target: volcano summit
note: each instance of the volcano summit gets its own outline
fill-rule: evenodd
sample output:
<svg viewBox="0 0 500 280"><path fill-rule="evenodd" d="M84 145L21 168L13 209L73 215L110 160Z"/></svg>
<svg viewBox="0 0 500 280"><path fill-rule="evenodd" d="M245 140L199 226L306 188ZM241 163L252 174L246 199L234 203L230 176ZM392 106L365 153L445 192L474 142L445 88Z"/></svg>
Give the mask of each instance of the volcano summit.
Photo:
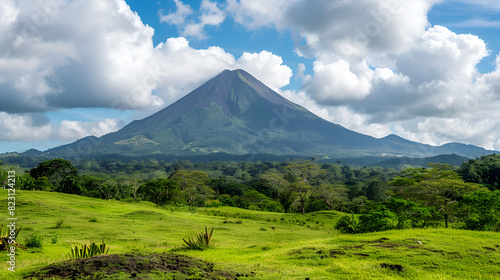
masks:
<svg viewBox="0 0 500 280"><path fill-rule="evenodd" d="M136 156L151 156L156 155L180 157L185 156L216 155L242 155L261 154L287 156L352 157L374 155L430 156L447 153L453 153L469 157L474 157L491 153L481 148L455 143L437 147L409 141L394 135L390 135L380 139L358 133L322 119L306 109L286 99L243 70L226 70L166 108L144 119L132 122L116 132L98 138L91 136L67 145L48 150L44 154L62 157L69 157L73 154L90 157L107 155Z"/></svg>

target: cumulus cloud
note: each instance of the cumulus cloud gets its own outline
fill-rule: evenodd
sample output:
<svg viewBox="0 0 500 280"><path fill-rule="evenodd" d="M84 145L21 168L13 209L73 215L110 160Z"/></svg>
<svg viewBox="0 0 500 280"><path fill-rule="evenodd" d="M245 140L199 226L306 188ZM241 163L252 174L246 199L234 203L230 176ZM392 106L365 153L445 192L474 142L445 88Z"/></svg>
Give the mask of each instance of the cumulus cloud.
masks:
<svg viewBox="0 0 500 280"><path fill-rule="evenodd" d="M142 109L157 108L176 99L204 81L227 68L247 68L248 72L265 73L260 77L277 89L289 83L291 70L283 64L281 57L265 51L253 54L245 53L237 62L233 55L216 46L205 49L193 49L184 37L170 38L155 47L152 41L154 30L143 23L123 0L100 1L96 0L80 1L54 0L45 2L40 0L30 4L24 2L2 1L1 20L7 32L0 40L0 99L0 111L12 113L43 112L65 108L96 107L126 109ZM215 3L203 0L201 21L207 24L216 24L221 21L220 10ZM44 20L35 24L29 19L43 16ZM185 7L178 1L178 9L185 11ZM171 21L177 22L177 17L171 17Z"/></svg>
<svg viewBox="0 0 500 280"><path fill-rule="evenodd" d="M317 1L296 0L292 1L278 1L268 6L267 1L229 0L227 6L235 20L250 30L272 26L279 30L289 29L295 37L297 55L314 59L312 75L303 75L305 69L302 65L297 75L305 81L298 93L281 92L287 97L301 104L325 118L357 131L379 136L383 133L396 133L411 140L432 144L440 144L452 141L471 143L492 149L498 147L500 130L498 126L500 99L500 67L490 73L482 74L477 71L477 64L490 54L485 42L478 37L470 34L458 34L442 26L430 26L427 15L432 6L441 1L435 0L403 1L384 0L334 1L321 0ZM456 0L463 3L495 9L498 1L478 1Z"/></svg>
<svg viewBox="0 0 500 280"><path fill-rule="evenodd" d="M236 60L232 54L225 52L221 47L211 47L199 50L189 46L188 40L182 37L170 38L165 42L160 44L155 48L156 54L156 62L150 66L146 67L146 71L150 74L150 78L143 81L144 87L149 87L149 82L157 88L158 94L167 104L171 103L195 88L205 81L214 76L223 70L234 65Z"/></svg>
<svg viewBox="0 0 500 280"><path fill-rule="evenodd" d="M427 12L436 1L432 0L410 1L383 0L337 1L324 0L312 1L301 0L285 1L244 0L228 0L228 9L237 22L251 28L256 28L264 26L274 26L279 29L292 29L302 37L298 41L305 39L307 45L298 45L300 53L309 56L324 56L328 57L337 56L347 57L364 55L368 53L378 53L383 56L388 52L394 52L404 50L410 46L418 35L429 25L427 18Z"/></svg>
<svg viewBox="0 0 500 280"><path fill-rule="evenodd" d="M160 21L169 23L178 26L181 31L182 36L194 37L200 39L204 39L207 37L204 30L205 26L218 26L226 19L225 13L216 3L209 0L202 0L199 13L198 19L197 23L193 20L185 20L188 16L194 13L190 6L181 2L180 0L174 0L177 7L177 11L166 15L160 15Z"/></svg>
<svg viewBox="0 0 500 280"><path fill-rule="evenodd" d="M187 17L194 13L190 5L186 4L179 0L174 0L177 10L166 15L164 15L160 13L160 21L163 22L169 23L178 26L182 26L185 22Z"/></svg>
<svg viewBox="0 0 500 280"><path fill-rule="evenodd" d="M353 70L349 62L342 60L327 64L320 60L314 61L314 76L310 77L306 80L303 88L310 93L319 101L325 104L335 104L340 101L355 100L362 99L370 93L372 87L371 82L372 71L368 67L366 64L360 67L361 73L352 73L357 71Z"/></svg>
<svg viewBox="0 0 500 280"><path fill-rule="evenodd" d="M129 108L139 109L151 106L161 106L162 100L151 94L152 88L141 91L131 91L139 81L145 79L145 74L141 69L152 61L154 54L152 43L153 29L143 24L137 14L132 12L124 1L99 1L95 0L81 1L51 0L53 1L25 1L17 2L12 10L18 11L9 15L11 23L0 40L0 78L0 99L9 101L0 103L0 110L8 112L27 112L53 110L59 108L84 107L111 107L116 105L117 100L121 100L123 105Z"/></svg>
<svg viewBox="0 0 500 280"><path fill-rule="evenodd" d="M115 119L105 119L100 121L88 122L63 120L60 124L56 125L51 124L45 116L36 114L9 114L4 112L0 112L0 129L3 133L0 136L0 141L14 141L27 142L55 140L70 141L91 135L100 136L117 130L119 125L119 121Z"/></svg>
<svg viewBox="0 0 500 280"><path fill-rule="evenodd" d="M265 26L269 26L273 25L279 28L287 28L283 25L284 11L297 0L276 0L272 1L264 0L227 0L227 10L235 20L238 23L246 26L252 29L256 29Z"/></svg>
<svg viewBox="0 0 500 280"><path fill-rule="evenodd" d="M442 26L430 26L427 17L428 12L439 0L399 1L387 0L332 1L328 0L227 0L224 6L214 1L202 0L199 11L193 10L185 1L175 0L176 10L160 16L160 21L177 26L183 37L169 38L154 47L152 38L155 30L143 23L123 0L43 0L23 1L6 0L0 2L0 79L0 127L5 132L1 139L12 141L80 138L89 134L97 135L117 129L119 122L112 119L100 121L84 122L65 120L53 125L42 113L67 108L96 107L140 110L150 112L173 102L224 69L242 68L285 96L327 119L357 131L379 137L392 133L417 141L433 144L457 141L479 145L489 148L500 148L500 122L500 55L494 72L484 74L478 73L477 64L490 54L484 41L473 35L456 33ZM300 56L312 59L312 72L305 75L305 64L298 64L297 77L303 81L303 86L297 91L280 91L289 83L293 73L280 56L266 51L247 53L238 58L218 46L201 49L192 48L185 36L197 39L207 38L207 27L219 27L228 15L250 30L269 28L290 32L295 41L295 52ZM477 1L455 0L467 4L496 9L498 2L486 0Z"/></svg>
<svg viewBox="0 0 500 280"><path fill-rule="evenodd" d="M43 116L45 112L76 108L113 108L121 110L137 110L150 113L175 101L224 69L242 68L254 73L259 72L260 77L276 89L288 84L292 73L280 57L269 52L245 53L238 59L220 47L214 46L203 49L192 48L184 37L170 38L154 47L152 38L154 30L143 23L137 13L133 12L124 0L49 0L17 1L7 0L0 2L0 97L0 127L3 133L0 140L11 141L33 141L56 140L71 141L89 135L99 136L118 129L122 123L115 119L87 122L68 120L51 123ZM215 2L204 0L200 8L199 22L185 22L192 13L190 7L176 0L177 12L162 19L173 24L201 24L201 31L205 25L219 25L224 19L225 15Z"/></svg>
<svg viewBox="0 0 500 280"><path fill-rule="evenodd" d="M244 69L268 86L273 89L276 90L289 84L291 78L293 74L292 70L288 66L284 65L281 57L266 51L262 51L259 53L245 53L236 61L235 68L240 68Z"/></svg>
<svg viewBox="0 0 500 280"><path fill-rule="evenodd" d="M457 34L442 26L434 26L425 32L408 52L398 57L397 68L400 72L411 77L412 82L417 85L434 80L442 80L444 81L457 78L461 79L465 78L469 79L477 74L476 65L485 57L489 55L485 42L476 36L468 34Z"/></svg>

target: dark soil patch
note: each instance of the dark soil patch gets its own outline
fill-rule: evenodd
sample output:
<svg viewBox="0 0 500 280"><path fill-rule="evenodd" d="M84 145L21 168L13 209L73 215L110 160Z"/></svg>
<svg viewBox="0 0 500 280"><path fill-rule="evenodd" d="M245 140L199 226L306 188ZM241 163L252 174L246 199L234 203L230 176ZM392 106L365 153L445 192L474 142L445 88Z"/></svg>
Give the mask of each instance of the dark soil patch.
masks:
<svg viewBox="0 0 500 280"><path fill-rule="evenodd" d="M357 245L347 245L339 246L342 248L348 250L355 249L359 249L363 248L364 244L359 244Z"/></svg>
<svg viewBox="0 0 500 280"><path fill-rule="evenodd" d="M382 242L387 241L391 239L383 237L381 238L376 240L370 241L363 241L361 242L368 243L384 243Z"/></svg>
<svg viewBox="0 0 500 280"><path fill-rule="evenodd" d="M172 273L181 276L176 279L182 279L186 278L193 279L236 279L235 273L216 270L214 268L214 264L201 261L190 257L169 253L159 253L161 254L139 255L128 254L120 255L103 255L85 259L70 260L50 265L25 277L25 279L44 279L48 278L79 279L93 279L97 275L105 275L109 276L119 273L124 273L135 279L140 279L137 274L147 274L151 272L157 273L160 272L165 274Z"/></svg>
<svg viewBox="0 0 500 280"><path fill-rule="evenodd" d="M402 247L406 247L410 249L417 249L421 247L417 245L399 244L400 243L386 242L388 243L383 243L375 244L374 246L378 248L393 248Z"/></svg>
<svg viewBox="0 0 500 280"><path fill-rule="evenodd" d="M338 255L345 255L347 254L343 251L335 250L330 250L329 252L331 257L336 257Z"/></svg>
<svg viewBox="0 0 500 280"><path fill-rule="evenodd" d="M394 271L402 272L404 269L404 267L402 265L398 264L391 264L384 263L380 264L380 267L383 268L388 268Z"/></svg>
<svg viewBox="0 0 500 280"><path fill-rule="evenodd" d="M491 247L483 247L483 249L485 249L489 251L496 251L496 249Z"/></svg>
<svg viewBox="0 0 500 280"><path fill-rule="evenodd" d="M360 253L355 253L352 255L364 257L368 257L369 255L370 254Z"/></svg>

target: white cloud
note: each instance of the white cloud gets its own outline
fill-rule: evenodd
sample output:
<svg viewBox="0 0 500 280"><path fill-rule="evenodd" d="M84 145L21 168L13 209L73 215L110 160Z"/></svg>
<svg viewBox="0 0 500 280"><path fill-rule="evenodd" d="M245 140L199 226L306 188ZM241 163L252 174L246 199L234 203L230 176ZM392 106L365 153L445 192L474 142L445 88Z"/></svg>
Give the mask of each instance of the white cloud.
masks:
<svg viewBox="0 0 500 280"><path fill-rule="evenodd" d="M394 132L411 139L431 143L460 141L497 149L500 145L499 125L500 89L500 55L497 59L497 70L483 75L477 71L476 64L489 54L484 41L470 34L457 34L441 26L430 27L426 14L438 0L395 1L388 0L331 1L327 0L228 0L224 6L208 0L203 0L199 11L193 11L186 1L174 0L177 8L175 12L159 17L162 21L178 26L182 35L199 39L207 38L206 27L218 27L229 16L251 30L271 27L280 31L288 30L296 40L296 53L314 60L311 75L305 75L305 65L299 64L297 76L305 82L300 91L282 91L283 95L327 119L357 131L377 136ZM140 110L150 112L173 102L224 69L243 68L277 91L288 84L293 72L278 55L265 51L244 54L239 59L217 46L200 49L192 48L184 37L170 38L155 47L152 38L154 30L142 22L123 0L46 0L20 1L6 0L0 2L0 71L0 123L6 133L3 139L67 139L110 131L118 126L113 120L89 122L62 121L55 125L36 121L37 117L26 113L54 111L64 108L96 107ZM497 2L456 0L496 9Z"/></svg>
<svg viewBox="0 0 500 280"><path fill-rule="evenodd" d="M119 121L115 119L106 119L99 121L88 122L64 120L57 125L51 124L44 116L27 114L9 114L4 112L0 112L0 130L3 132L0 135L0 141L16 141L23 142L46 141L56 140L65 141L71 141L91 135L100 136L118 130L119 126ZM45 119L41 122L39 118Z"/></svg>
<svg viewBox="0 0 500 280"><path fill-rule="evenodd" d="M244 25L250 28L255 29L265 26L274 25L279 28L283 28L282 22L284 15L284 11L291 5L298 1L294 0L275 0L271 1L267 0L227 0L227 11L230 13L237 23Z"/></svg>
<svg viewBox="0 0 500 280"><path fill-rule="evenodd" d="M0 37L0 78L0 99L9 101L0 103L0 110L10 112L27 112L52 110L59 108L84 107L105 107L116 106L117 102L125 107L138 109L153 106L159 107L163 102L151 93L152 88L147 88L141 91L131 91L139 82L147 77L142 68L151 63L154 56L152 41L153 29L143 24L137 14L132 12L124 1L101 1L95 0L79 1L53 0L51 1L36 1L16 2L17 16L15 22L8 27L4 36Z"/></svg>
<svg viewBox="0 0 500 280"><path fill-rule="evenodd" d="M235 64L235 60L234 56L226 52L221 47L211 47L199 50L190 47L188 41L182 37L177 38L170 38L164 43L159 44L156 48L156 63L146 68L151 76L151 82L157 90L162 99L168 104L178 99L217 74L226 68L230 68ZM144 82L147 86L148 79Z"/></svg>
<svg viewBox="0 0 500 280"><path fill-rule="evenodd" d="M210 47L206 49L192 49L185 38L170 38L154 48L152 40L154 30L143 23L123 0L92 0L82 1L52 0L47 2L39 1L29 4L22 2L3 2L2 22L17 22L8 26L7 35L0 38L0 84L0 111L15 113L48 111L63 108L95 107L125 109L156 110L166 103L170 103L226 68L246 68L251 72L266 72L260 77L277 89L289 83L291 70L282 64L281 58L268 52L256 54L244 54L237 64L233 55L218 47ZM204 0L201 6L201 24L206 25L217 25L226 17L215 2ZM40 24L32 26L32 21L19 21L39 12L46 17ZM181 11L186 8L178 2Z"/></svg>
<svg viewBox="0 0 500 280"><path fill-rule="evenodd" d="M304 75L305 66L298 69L298 77L305 80L300 93L283 92L282 94L327 119L341 124L350 129L380 137L384 133L396 133L409 139L431 144L439 144L451 141L459 141L491 148L498 147L500 135L495 131L500 131L496 120L500 118L500 65L495 72L482 75L477 69L477 64L490 54L484 41L472 34L457 34L442 26L431 27L427 19L427 15L432 6L441 1L435 0L404 1L382 0L340 1L317 0L273 1L272 5L264 1L229 0L228 7L236 21L251 30L272 26L279 30L289 29L294 35L298 55L314 59L312 75ZM498 1L477 1L459 0L468 4L496 8Z"/></svg>
<svg viewBox="0 0 500 280"><path fill-rule="evenodd" d="M492 98L496 100L500 100L500 54L498 54L496 58L496 69L490 73L484 74L480 79L484 86L492 89Z"/></svg>
<svg viewBox="0 0 500 280"><path fill-rule="evenodd" d="M207 39L204 29L207 26L219 26L224 21L226 16L224 11L217 5L217 2L212 2L209 0L202 0L200 7L199 15L199 19L196 23L194 20L187 20L186 18L194 13L190 6L181 2L180 0L174 0L177 7L177 11L166 15L160 15L160 21L169 23L178 26L181 31L181 35L187 37L192 37L200 39Z"/></svg>
<svg viewBox="0 0 500 280"><path fill-rule="evenodd" d="M115 119L106 119L96 122L87 122L77 121L63 120L58 127L54 127L55 135L51 136L55 139L63 139L70 140L82 138L91 135L98 137L111 132L118 130L119 121Z"/></svg>
<svg viewBox="0 0 500 280"><path fill-rule="evenodd" d="M194 13L190 5L186 4L179 0L172 0L175 2L177 10L176 11L166 15L162 15L160 11L160 21L163 22L169 23L178 26L182 26L185 22L187 17Z"/></svg>
<svg viewBox="0 0 500 280"><path fill-rule="evenodd" d="M71 141L90 135L99 136L118 129L121 123L115 119L92 121L59 120L56 124L50 123L42 113L75 108L115 108L121 110L137 109L142 116L156 111L163 105L172 103L224 69L242 68L253 73L277 89L288 84L292 73L279 56L265 51L253 54L245 53L237 60L222 48L214 46L203 49L193 49L184 37L170 38L155 47L152 40L154 30L143 23L138 15L131 10L124 0L81 0L15 1L8 0L0 2L0 29L4 36L0 37L0 124L2 132L1 141L49 141L56 140ZM200 23L204 26L221 24L225 16L216 3L204 0L201 7ZM188 8L179 1L177 15L163 19L175 24L182 24L190 13Z"/></svg>
<svg viewBox="0 0 500 280"><path fill-rule="evenodd" d="M237 61L232 54L228 53L223 49L219 47L210 47L206 49L195 49L189 46L189 41L181 36L177 38L169 38L165 42L158 45L155 49L155 63L149 66L145 67L145 71L149 74L149 78L143 82L145 88L151 86L155 88L159 97L168 105L193 90L198 86L205 82L225 69L235 69L240 68L245 70L276 90L289 84L292 74L292 70L284 64L282 58L265 50L259 53L244 53Z"/></svg>
<svg viewBox="0 0 500 280"><path fill-rule="evenodd" d="M477 74L476 65L485 57L489 55L485 42L476 36L461 34L456 34L442 26L434 26L426 31L412 48L406 53L398 57L397 68L402 73L411 77L412 82L416 85L434 80L443 80L471 78Z"/></svg>
<svg viewBox="0 0 500 280"><path fill-rule="evenodd" d="M242 68L254 76L272 89L276 90L289 84L291 76L293 75L292 70L288 66L284 65L282 58L267 51L262 51L259 53L245 53L239 58L234 66L236 68Z"/></svg>
<svg viewBox="0 0 500 280"><path fill-rule="evenodd" d="M339 1L321 0L314 1L300 0L289 1L283 0L276 1L256 0L228 0L228 9L237 22L253 29L264 26L274 26L279 29L290 29L298 33L300 37L306 40L306 45L299 46L301 53L310 56L328 56L357 57L370 53L376 53L383 56L388 52L395 52L404 50L412 45L417 36L422 33L429 24L427 20L427 12L436 1L432 0L410 1L382 0Z"/></svg>
<svg viewBox="0 0 500 280"><path fill-rule="evenodd" d="M459 22L451 24L455 27L472 28L500 28L500 21L498 20L493 20L485 18L476 18L472 19L469 19Z"/></svg>
<svg viewBox="0 0 500 280"><path fill-rule="evenodd" d="M485 10L486 11L490 12L493 10L500 11L500 3L496 0L449 0L450 2L454 2L463 3L475 7L473 6L478 7Z"/></svg>
<svg viewBox="0 0 500 280"><path fill-rule="evenodd" d="M371 82L372 71L365 64L358 67L361 73L353 73L358 71L353 70L349 62L342 60L327 64L317 59L314 63L314 76L306 80L303 88L323 104L335 104L340 101L357 100L363 99L365 97L370 93L372 87Z"/></svg>

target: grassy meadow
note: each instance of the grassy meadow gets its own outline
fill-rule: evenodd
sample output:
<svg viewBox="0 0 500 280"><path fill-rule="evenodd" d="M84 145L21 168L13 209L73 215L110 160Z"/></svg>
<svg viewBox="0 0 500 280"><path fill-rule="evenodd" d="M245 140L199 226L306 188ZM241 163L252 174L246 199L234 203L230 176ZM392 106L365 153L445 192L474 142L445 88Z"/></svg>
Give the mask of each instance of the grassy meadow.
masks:
<svg viewBox="0 0 500 280"><path fill-rule="evenodd" d="M6 253L0 256L0 279L20 279L50 264L68 260L71 244L88 244L90 240L100 242L103 238L110 249L108 254L123 254L146 255L155 253L172 252L214 264L214 269L231 272L239 279L500 279L500 233L443 229L399 230L357 235L344 235L334 229L335 222L344 214L333 211L324 211L302 215L253 211L229 207L186 209L157 207L150 202L131 203L110 201L52 192L30 191L17 191L16 196L16 208L17 226L23 226L17 241L23 245L26 237L37 232L41 235L43 242L42 248L23 250L18 249L16 273L9 272ZM182 250L183 238L191 237L203 231L206 226L213 229L214 246L204 251ZM145 274L132 275L157 279L203 279L198 276L186 277L176 274L152 271ZM113 275L97 275L92 278L129 279L131 275L120 273ZM0 190L0 204L7 206L7 190ZM2 206L0 215L3 225L7 223L7 209Z"/></svg>

